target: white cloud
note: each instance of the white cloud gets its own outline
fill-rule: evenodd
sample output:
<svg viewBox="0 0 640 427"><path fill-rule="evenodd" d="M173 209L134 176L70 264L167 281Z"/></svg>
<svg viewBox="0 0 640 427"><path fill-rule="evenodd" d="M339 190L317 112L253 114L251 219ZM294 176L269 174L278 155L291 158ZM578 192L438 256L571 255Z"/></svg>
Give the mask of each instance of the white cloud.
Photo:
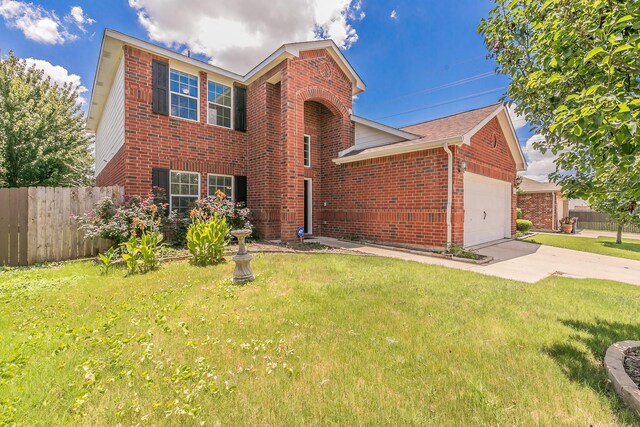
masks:
<svg viewBox="0 0 640 427"><path fill-rule="evenodd" d="M72 41L78 39L77 35L71 33L66 25L64 24L53 10L48 10L37 4L14 0L0 0L0 17L2 17L8 27L20 30L26 38L39 43L48 44L63 44L68 41ZM95 22L94 20L85 16L81 8L77 6L71 9L71 14L65 17L65 21L72 21L84 32L84 25L89 25Z"/></svg>
<svg viewBox="0 0 640 427"><path fill-rule="evenodd" d="M520 115L515 112L516 104L512 104L508 107L508 111L512 122L516 131L527 126L527 122L524 116Z"/></svg>
<svg viewBox="0 0 640 427"><path fill-rule="evenodd" d="M536 134L527 140L526 146L523 149L528 164L527 171L520 173L520 175L542 182L548 182L548 174L555 171L556 169L554 162L557 156L555 155L549 150L544 154L533 147L534 142L544 141L544 137Z"/></svg>
<svg viewBox="0 0 640 427"><path fill-rule="evenodd" d="M396 9L393 9L390 14L390 18L397 21L399 18L399 17L398 13Z"/></svg>
<svg viewBox="0 0 640 427"><path fill-rule="evenodd" d="M207 0L129 0L129 5L137 11L139 21L151 40L179 50L188 49L194 54L206 56L214 64L225 67L237 72L246 72L284 43L324 38L332 38L340 48L347 49L359 39L353 24L365 17L360 0L276 0L269 2L258 0L222 0L214 2Z"/></svg>
<svg viewBox="0 0 640 427"><path fill-rule="evenodd" d="M83 9L79 6L73 6L71 9L70 14L65 17L66 20L71 21L83 32L86 32L85 25L90 25L96 22L95 20L89 17L84 13Z"/></svg>
<svg viewBox="0 0 640 427"><path fill-rule="evenodd" d="M69 73L67 69L61 66L52 64L45 60L30 58L26 58L25 60L28 66L34 66L38 69L43 70L45 75L50 77L53 82L61 86L66 83L70 83L77 88L79 95L79 102L83 104L87 101L83 96L84 93L88 92L88 89L81 83L81 79L79 75Z"/></svg>

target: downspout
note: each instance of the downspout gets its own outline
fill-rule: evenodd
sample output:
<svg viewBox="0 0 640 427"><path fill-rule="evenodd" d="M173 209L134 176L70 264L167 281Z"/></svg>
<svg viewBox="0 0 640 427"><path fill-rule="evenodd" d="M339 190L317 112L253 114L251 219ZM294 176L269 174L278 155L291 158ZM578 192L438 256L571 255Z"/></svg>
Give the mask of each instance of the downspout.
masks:
<svg viewBox="0 0 640 427"><path fill-rule="evenodd" d="M448 174L447 183L447 210L446 214L447 232L447 241L446 248L449 249L452 244L452 213L453 179L453 157L452 152L449 147L448 141L443 147L448 156L448 165L447 170Z"/></svg>
<svg viewBox="0 0 640 427"><path fill-rule="evenodd" d="M552 192L552 229L553 231L557 231L556 226L557 228L556 213L556 205L557 203L555 191L553 194Z"/></svg>

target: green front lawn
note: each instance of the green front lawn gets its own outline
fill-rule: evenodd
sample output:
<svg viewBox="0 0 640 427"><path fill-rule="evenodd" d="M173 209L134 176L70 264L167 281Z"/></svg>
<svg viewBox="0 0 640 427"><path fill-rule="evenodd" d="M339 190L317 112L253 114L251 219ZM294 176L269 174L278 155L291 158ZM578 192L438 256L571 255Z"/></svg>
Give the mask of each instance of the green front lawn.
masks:
<svg viewBox="0 0 640 427"><path fill-rule="evenodd" d="M640 260L640 240L629 239L623 238L623 243L619 245L615 243L615 238L602 236L597 238L578 237L561 235L543 234L538 234L526 240L545 245L604 255L637 260Z"/></svg>
<svg viewBox="0 0 640 427"><path fill-rule="evenodd" d="M640 288L616 283L553 277L532 285L455 270L388 259L325 254L315 255L261 254L252 262L258 277L254 283L238 288L227 281L233 265L199 268L182 261L163 265L160 271L126 278L123 269L101 277L95 264L86 263L0 272L0 424L37 425L260 425L632 425L638 422L608 387L601 360L608 345L618 340L639 338Z"/></svg>

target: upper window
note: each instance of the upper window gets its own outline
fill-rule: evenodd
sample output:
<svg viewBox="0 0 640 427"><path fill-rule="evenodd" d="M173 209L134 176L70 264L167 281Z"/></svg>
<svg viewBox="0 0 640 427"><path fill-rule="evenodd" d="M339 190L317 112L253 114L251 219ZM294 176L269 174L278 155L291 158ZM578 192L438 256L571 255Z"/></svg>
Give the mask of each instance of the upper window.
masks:
<svg viewBox="0 0 640 427"><path fill-rule="evenodd" d="M200 192L200 174L196 172L191 172L171 171L170 176L170 210L179 212L177 214L187 214L199 198Z"/></svg>
<svg viewBox="0 0 640 427"><path fill-rule="evenodd" d="M304 161L304 166L306 167L310 167L311 165L311 160L310 162L311 156L310 150L311 148L311 137L308 135L304 135L304 153L303 157Z"/></svg>
<svg viewBox="0 0 640 427"><path fill-rule="evenodd" d="M198 120L198 77L172 69L170 71L170 88L171 96L170 100L171 106L171 115L173 116L196 121Z"/></svg>
<svg viewBox="0 0 640 427"><path fill-rule="evenodd" d="M224 175L218 175L208 174L208 196L214 196L217 191L223 192L229 199L233 200L233 177Z"/></svg>
<svg viewBox="0 0 640 427"><path fill-rule="evenodd" d="M231 128L231 87L210 81L208 83L208 123L211 124Z"/></svg>

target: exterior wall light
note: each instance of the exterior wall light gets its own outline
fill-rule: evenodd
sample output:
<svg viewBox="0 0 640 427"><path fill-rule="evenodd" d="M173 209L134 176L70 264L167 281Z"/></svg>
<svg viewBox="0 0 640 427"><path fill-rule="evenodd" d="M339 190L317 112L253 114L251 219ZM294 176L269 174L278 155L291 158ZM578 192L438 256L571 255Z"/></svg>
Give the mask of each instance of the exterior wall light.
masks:
<svg viewBox="0 0 640 427"><path fill-rule="evenodd" d="M467 162L466 160L462 160L459 165L459 169L458 167L459 172L463 172L467 170Z"/></svg>

